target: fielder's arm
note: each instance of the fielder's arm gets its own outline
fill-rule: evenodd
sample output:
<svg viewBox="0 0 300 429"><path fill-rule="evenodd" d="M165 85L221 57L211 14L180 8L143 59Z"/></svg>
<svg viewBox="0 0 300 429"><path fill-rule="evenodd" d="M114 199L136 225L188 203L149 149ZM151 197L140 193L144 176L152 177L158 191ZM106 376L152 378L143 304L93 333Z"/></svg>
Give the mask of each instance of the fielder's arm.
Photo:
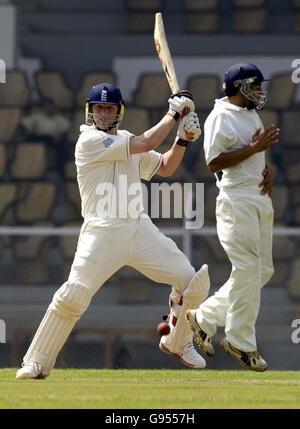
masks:
<svg viewBox="0 0 300 429"><path fill-rule="evenodd" d="M271 124L264 132L260 134L260 130L259 128L253 136L252 140L249 145L235 151L221 153L217 158L213 159L209 165L210 170L215 173L224 169L229 168L245 160L254 154L260 152L265 151L271 147L278 143L279 128L274 130L275 126Z"/></svg>

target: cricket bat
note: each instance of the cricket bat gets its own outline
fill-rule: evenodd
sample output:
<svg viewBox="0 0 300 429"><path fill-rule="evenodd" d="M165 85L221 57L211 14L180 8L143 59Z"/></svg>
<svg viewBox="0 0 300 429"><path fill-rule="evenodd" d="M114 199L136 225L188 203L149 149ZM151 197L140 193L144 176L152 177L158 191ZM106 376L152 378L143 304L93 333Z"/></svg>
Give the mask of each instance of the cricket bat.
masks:
<svg viewBox="0 0 300 429"><path fill-rule="evenodd" d="M167 79L172 93L173 94L180 91L177 78L169 48L166 36L162 17L162 13L155 13L154 40L158 56ZM193 134L186 131L187 138L192 138Z"/></svg>

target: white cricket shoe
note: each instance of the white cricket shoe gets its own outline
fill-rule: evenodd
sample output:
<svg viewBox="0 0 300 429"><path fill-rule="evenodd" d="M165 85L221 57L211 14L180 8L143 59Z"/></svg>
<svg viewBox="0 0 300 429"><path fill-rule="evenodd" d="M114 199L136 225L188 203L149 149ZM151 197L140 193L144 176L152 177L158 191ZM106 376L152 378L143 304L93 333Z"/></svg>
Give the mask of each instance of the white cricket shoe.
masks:
<svg viewBox="0 0 300 429"><path fill-rule="evenodd" d="M165 345L160 342L159 346L160 350L168 354L173 355L179 357L184 364L190 367L201 369L205 368L206 366L206 362L203 358L195 349L192 343L189 343L183 347L182 352L183 353L174 353L169 350Z"/></svg>
<svg viewBox="0 0 300 429"><path fill-rule="evenodd" d="M16 377L16 379L42 379L46 377L42 375L41 365L35 362L30 362L21 367L17 372Z"/></svg>
<svg viewBox="0 0 300 429"><path fill-rule="evenodd" d="M268 366L267 362L261 357L257 351L249 352L245 352L238 349L231 344L225 337L221 341L220 343L223 350L230 355L236 358L242 366L254 371L261 372L267 370Z"/></svg>
<svg viewBox="0 0 300 429"><path fill-rule="evenodd" d="M213 348L211 337L210 337L202 330L197 321L196 316L196 310L188 310L185 312L185 316L188 324L193 332L194 339L197 344L202 352L204 352L207 356L212 357L215 353L214 346Z"/></svg>

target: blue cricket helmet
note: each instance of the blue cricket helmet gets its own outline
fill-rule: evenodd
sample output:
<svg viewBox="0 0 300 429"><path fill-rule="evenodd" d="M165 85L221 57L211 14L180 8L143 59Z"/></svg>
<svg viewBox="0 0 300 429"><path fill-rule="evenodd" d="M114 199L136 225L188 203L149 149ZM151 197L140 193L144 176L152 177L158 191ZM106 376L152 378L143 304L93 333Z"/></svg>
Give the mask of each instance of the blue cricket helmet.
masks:
<svg viewBox="0 0 300 429"><path fill-rule="evenodd" d="M255 78L254 83L261 83L272 79L265 79L260 71L257 66L249 63L242 63L240 64L235 64L230 67L226 72L224 78L223 89L227 96L235 95L238 91L240 84L247 79L251 78Z"/></svg>
<svg viewBox="0 0 300 429"><path fill-rule="evenodd" d="M124 113L124 107L125 107L121 92L119 88L109 83L102 83L93 87L90 92L89 97L86 101L86 122L88 123L89 116L91 111L90 106L92 104L114 104L119 106L118 114L117 123L122 121Z"/></svg>
<svg viewBox="0 0 300 429"><path fill-rule="evenodd" d="M100 103L103 104L112 104L121 105L123 102L122 96L121 92L119 88L109 83L102 83L93 87L89 95L89 99L86 101L90 104L96 104Z"/></svg>

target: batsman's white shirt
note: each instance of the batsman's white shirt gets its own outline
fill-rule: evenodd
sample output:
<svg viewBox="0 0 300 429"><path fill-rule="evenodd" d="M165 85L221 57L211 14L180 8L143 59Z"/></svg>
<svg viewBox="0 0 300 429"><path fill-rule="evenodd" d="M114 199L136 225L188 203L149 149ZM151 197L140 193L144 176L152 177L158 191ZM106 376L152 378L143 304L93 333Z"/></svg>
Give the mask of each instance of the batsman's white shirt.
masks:
<svg viewBox="0 0 300 429"><path fill-rule="evenodd" d="M230 343L239 349L248 352L257 350L255 330L255 325L260 305L260 291L273 274L272 247L273 208L271 198L267 195L261 195L259 185L263 178L262 173L265 167L265 152L260 152L234 166L223 170L221 179L216 180L220 190L216 203L216 213L218 237L232 264L232 271L229 279L215 294L202 303L197 313L197 319L202 329L211 337L217 332L217 326L224 326L226 336ZM224 152L231 152L250 144L253 135L259 127L263 130L263 126L256 111L243 108L230 104L223 98L215 102L214 108L206 120L204 127L204 149L207 164Z"/></svg>
<svg viewBox="0 0 300 429"><path fill-rule="evenodd" d="M82 125L80 129L81 133L75 149L75 161L77 169L77 178L82 204L82 215L85 220L93 218L102 224L108 223L113 219L130 217L128 206L135 196L137 197L134 205L136 218L144 210L141 190L138 189L142 179L149 181L161 165L163 155L153 150L145 153L130 155L129 149L129 140L132 134L125 130L119 130L117 135L111 135L96 129L92 126ZM131 192L137 195L127 195Z"/></svg>
<svg viewBox="0 0 300 429"><path fill-rule="evenodd" d="M114 185L118 195L121 178L126 177L128 188L133 185L141 183L141 179L150 180L162 163L162 154L154 151L131 155L129 149L129 140L132 134L124 130L119 130L116 136L96 130L93 126L81 125L81 134L76 145L75 156L78 183L82 201L82 213L84 220L79 237L77 249L69 277L69 283L79 283L88 287L92 295L96 292L103 283L124 265L131 266L153 280L162 283L171 285L174 291L183 292L196 272L187 258L177 247L174 241L162 234L143 210L142 201L136 211L141 215L119 217L115 218L113 206L108 198L109 213L99 210L99 202L102 198L98 191L101 185L107 183ZM122 193L127 191L122 188L121 199Z"/></svg>

